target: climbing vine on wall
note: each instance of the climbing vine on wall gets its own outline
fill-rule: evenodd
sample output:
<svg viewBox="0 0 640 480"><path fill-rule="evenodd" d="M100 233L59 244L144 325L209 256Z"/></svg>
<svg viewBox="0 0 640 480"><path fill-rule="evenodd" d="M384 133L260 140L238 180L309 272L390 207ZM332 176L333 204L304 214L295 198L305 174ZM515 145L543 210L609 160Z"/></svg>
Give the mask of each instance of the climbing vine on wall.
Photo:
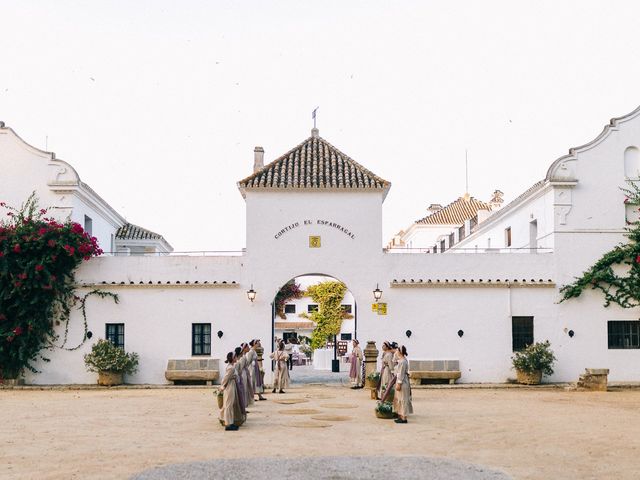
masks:
<svg viewBox="0 0 640 480"><path fill-rule="evenodd" d="M607 307L613 302L624 308L632 308L640 305L640 222L627 220L629 226L625 235L628 239L628 243L621 243L605 254L590 268L586 271L572 283L564 286L560 289L561 301L579 297L585 289L599 290L604 296L604 306ZM622 189L625 194L625 204L640 208L640 188L636 182L629 181L629 188Z"/></svg>
<svg viewBox="0 0 640 480"><path fill-rule="evenodd" d="M46 360L40 353L46 347L52 348L58 337L55 333L55 325L65 322L65 336L62 347L66 346L66 335L71 306L80 299L83 306L88 295L81 299L74 293L74 271L83 261L102 254L95 237L91 237L79 224L69 221L61 223L47 216L47 209L38 209L37 197L33 193L19 209L0 202L0 206L6 211L6 220L0 220L0 378L16 378L25 369L36 371L32 364L39 358Z"/></svg>
<svg viewBox="0 0 640 480"><path fill-rule="evenodd" d="M300 298L304 296L304 291L299 287L301 286L294 281L296 280L290 280L280 289L276 295L274 302L275 302L275 310L276 314L282 319L286 319L286 315L284 312L284 307L287 302L292 299L296 299Z"/></svg>
<svg viewBox="0 0 640 480"><path fill-rule="evenodd" d="M314 302L318 304L318 310L306 316L316 324L311 336L311 348L315 349L323 347L327 340L340 333L342 321L347 315L343 310L342 306L342 302L347 289L344 283L337 281L325 281L308 287L305 294L311 297Z"/></svg>

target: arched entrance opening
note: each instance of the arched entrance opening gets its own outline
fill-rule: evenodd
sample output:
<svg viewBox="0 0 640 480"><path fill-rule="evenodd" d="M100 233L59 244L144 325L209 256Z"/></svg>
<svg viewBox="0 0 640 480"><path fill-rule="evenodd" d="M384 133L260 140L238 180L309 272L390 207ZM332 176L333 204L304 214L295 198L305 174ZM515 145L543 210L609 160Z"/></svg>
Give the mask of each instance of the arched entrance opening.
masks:
<svg viewBox="0 0 640 480"><path fill-rule="evenodd" d="M340 383L347 384L349 368L348 360L352 347L351 341L357 337L357 305L353 295L346 284L333 276L320 273L310 273L294 277L280 287L273 300L272 307L272 346L275 351L280 340L285 342L285 347L291 358L289 365L291 382L300 384L321 383Z"/></svg>

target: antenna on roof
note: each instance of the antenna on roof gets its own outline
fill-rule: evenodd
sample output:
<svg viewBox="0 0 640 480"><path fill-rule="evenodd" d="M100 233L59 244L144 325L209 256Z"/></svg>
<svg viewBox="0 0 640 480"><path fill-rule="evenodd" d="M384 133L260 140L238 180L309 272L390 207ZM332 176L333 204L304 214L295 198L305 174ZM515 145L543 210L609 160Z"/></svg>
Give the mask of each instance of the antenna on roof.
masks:
<svg viewBox="0 0 640 480"><path fill-rule="evenodd" d="M465 196L468 196L469 194L468 181L468 153L466 148L465 151Z"/></svg>
<svg viewBox="0 0 640 480"><path fill-rule="evenodd" d="M48 151L48 136L45 136L45 151Z"/></svg>
<svg viewBox="0 0 640 480"><path fill-rule="evenodd" d="M312 111L313 127L315 130L316 126L316 113L319 108L319 106Z"/></svg>

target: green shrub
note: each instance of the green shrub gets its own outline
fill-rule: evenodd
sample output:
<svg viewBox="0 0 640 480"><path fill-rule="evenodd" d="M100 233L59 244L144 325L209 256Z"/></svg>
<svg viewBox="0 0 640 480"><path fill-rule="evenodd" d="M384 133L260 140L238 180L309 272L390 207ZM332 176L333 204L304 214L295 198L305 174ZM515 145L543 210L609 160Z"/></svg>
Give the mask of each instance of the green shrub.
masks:
<svg viewBox="0 0 640 480"><path fill-rule="evenodd" d="M84 360L88 371L95 372L109 372L131 374L137 371L139 358L137 353L127 353L121 348L116 346L108 340L101 339L92 346L91 353L84 355Z"/></svg>
<svg viewBox="0 0 640 480"><path fill-rule="evenodd" d="M392 402L386 401L384 402L378 401L375 408L376 411L382 414L388 414L392 413L393 409L393 405Z"/></svg>
<svg viewBox="0 0 640 480"><path fill-rule="evenodd" d="M550 375L554 373L553 365L556 360L553 352L550 348L550 343L548 340L544 342L538 342L528 346L523 351L517 352L512 357L513 368L528 373L532 373L536 371L541 371L546 375Z"/></svg>

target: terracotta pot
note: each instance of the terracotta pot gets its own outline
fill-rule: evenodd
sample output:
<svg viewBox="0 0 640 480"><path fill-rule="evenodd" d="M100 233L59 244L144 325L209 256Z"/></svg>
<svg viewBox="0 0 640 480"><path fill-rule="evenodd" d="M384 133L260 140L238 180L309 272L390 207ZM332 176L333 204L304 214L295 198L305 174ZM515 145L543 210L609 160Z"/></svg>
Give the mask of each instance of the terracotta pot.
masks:
<svg viewBox="0 0 640 480"><path fill-rule="evenodd" d="M370 388L375 388L377 384L377 381L375 381L369 380L368 377L365 381L365 387Z"/></svg>
<svg viewBox="0 0 640 480"><path fill-rule="evenodd" d="M541 383L542 375L542 371L527 372L516 370L517 378L517 382L521 384L530 385L537 385Z"/></svg>
<svg viewBox="0 0 640 480"><path fill-rule="evenodd" d="M102 371L98 373L98 385L105 386L112 386L119 385L123 384L123 372L102 372Z"/></svg>

